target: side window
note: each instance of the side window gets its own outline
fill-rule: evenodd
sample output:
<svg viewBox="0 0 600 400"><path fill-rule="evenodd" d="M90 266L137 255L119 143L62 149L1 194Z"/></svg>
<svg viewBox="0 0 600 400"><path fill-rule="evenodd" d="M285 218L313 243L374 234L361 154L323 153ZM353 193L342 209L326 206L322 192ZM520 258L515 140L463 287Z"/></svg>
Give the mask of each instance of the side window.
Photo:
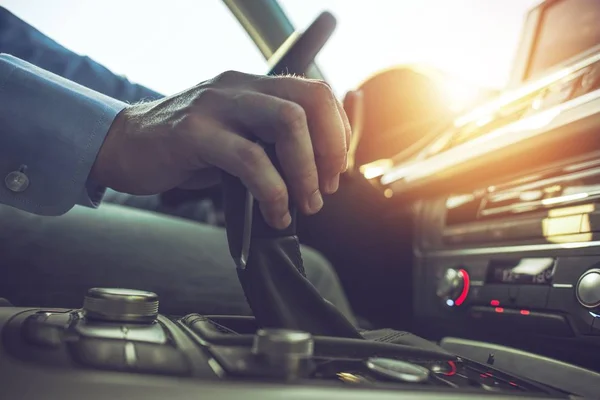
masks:
<svg viewBox="0 0 600 400"><path fill-rule="evenodd" d="M125 75L131 80L167 95L172 94L212 77L226 70L237 70L249 73L261 74L267 72L267 65L262 55L238 22L221 0L173 0L169 1L153 0L104 0L92 1L70 0L3 0L3 6L62 45L82 55L86 55L109 68L115 73Z"/></svg>

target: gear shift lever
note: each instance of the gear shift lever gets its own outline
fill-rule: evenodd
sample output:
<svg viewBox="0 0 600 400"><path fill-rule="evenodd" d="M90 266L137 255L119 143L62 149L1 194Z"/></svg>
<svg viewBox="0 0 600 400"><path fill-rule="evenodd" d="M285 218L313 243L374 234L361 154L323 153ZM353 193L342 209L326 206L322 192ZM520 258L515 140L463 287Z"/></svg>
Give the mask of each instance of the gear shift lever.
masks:
<svg viewBox="0 0 600 400"><path fill-rule="evenodd" d="M295 207L290 207L292 222L288 228L280 230L270 227L265 221L251 193L244 187L239 179L228 174L223 177L225 201L225 214L230 252L237 265L238 276L248 302L255 315L258 324L263 327L291 329L305 331L315 335L362 338L353 326L335 306L323 298L305 276L298 239L295 235ZM272 160L276 160L273 148L266 148L267 152Z"/></svg>
<svg viewBox="0 0 600 400"><path fill-rule="evenodd" d="M331 303L324 299L306 278L301 257L299 242L296 233L296 214L294 205L289 205L292 222L288 228L281 230L274 229L266 223L251 193L244 187L239 179L224 173L223 181L226 224L230 252L237 264L238 276L249 304L260 326L265 327L301 330L317 335L356 338L362 338L350 322ZM335 19L330 13L322 13L295 42L285 42L286 50L276 52L278 59L269 74L290 73L303 74L327 40L335 28ZM276 168L281 172L273 146L267 146L265 150Z"/></svg>

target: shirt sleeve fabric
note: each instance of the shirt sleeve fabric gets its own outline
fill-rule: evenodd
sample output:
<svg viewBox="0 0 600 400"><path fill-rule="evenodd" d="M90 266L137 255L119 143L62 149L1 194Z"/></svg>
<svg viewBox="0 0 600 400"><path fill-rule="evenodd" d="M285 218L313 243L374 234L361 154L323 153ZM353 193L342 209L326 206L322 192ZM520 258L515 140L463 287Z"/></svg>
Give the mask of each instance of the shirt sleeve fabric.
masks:
<svg viewBox="0 0 600 400"><path fill-rule="evenodd" d="M41 215L61 215L78 203L96 207L102 196L103 188L88 180L91 169L113 120L126 104L44 70L10 55L0 54L0 203ZM9 181L20 170L29 182L24 190L17 190Z"/></svg>

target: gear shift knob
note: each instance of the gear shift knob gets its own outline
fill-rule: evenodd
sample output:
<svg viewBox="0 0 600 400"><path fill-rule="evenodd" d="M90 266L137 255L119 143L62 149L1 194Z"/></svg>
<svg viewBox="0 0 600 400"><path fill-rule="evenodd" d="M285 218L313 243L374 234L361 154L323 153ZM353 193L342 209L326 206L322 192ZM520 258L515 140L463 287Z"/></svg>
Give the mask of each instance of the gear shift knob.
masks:
<svg viewBox="0 0 600 400"><path fill-rule="evenodd" d="M249 304L260 326L268 328L280 328L305 331L317 335L362 338L353 326L333 305L323 298L306 278L302 261L299 242L295 230L295 211L293 206L290 207L292 222L288 228L280 230L270 227L265 221L255 200L238 178L224 173L223 182L226 224L230 253L236 262L239 279ZM280 171L273 147L266 147L265 150L276 167Z"/></svg>

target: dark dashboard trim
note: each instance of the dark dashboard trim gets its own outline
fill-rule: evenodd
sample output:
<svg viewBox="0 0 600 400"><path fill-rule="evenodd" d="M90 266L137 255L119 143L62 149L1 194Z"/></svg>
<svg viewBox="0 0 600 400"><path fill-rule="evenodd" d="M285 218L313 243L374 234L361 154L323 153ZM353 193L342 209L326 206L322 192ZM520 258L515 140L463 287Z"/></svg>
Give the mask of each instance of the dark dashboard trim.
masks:
<svg viewBox="0 0 600 400"><path fill-rule="evenodd" d="M569 250L573 249L590 248L600 247L600 241L590 241L588 242L556 243L548 244L535 244L523 245L501 246L476 248L456 249L438 250L423 252L423 256L436 258L469 255L487 255L513 253L537 251Z"/></svg>

